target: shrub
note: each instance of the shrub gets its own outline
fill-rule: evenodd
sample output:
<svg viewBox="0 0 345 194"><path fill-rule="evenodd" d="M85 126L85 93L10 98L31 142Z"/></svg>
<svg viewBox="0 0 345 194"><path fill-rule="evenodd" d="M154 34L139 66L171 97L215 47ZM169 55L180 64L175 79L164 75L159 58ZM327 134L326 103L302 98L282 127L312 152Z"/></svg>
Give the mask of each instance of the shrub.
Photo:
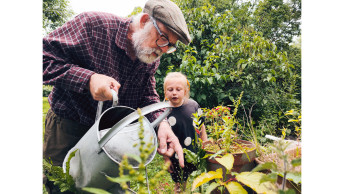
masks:
<svg viewBox="0 0 345 194"><path fill-rule="evenodd" d="M260 32L256 32L250 27L238 27L237 23L234 19L230 11L225 10L221 13L217 13L215 7L208 5L198 7L183 10L193 41L187 46L182 44L178 45L179 49L175 53L168 55L164 55L161 60L161 64L156 74L157 86L157 92L163 97L163 80L165 75L171 71L180 71L187 75L188 79L191 84L191 89L190 96L198 102L200 106L208 108L220 105L230 105L236 96L240 95L241 91L244 91L242 103L246 109L255 104L252 114L253 120L257 121L256 125L263 123L269 123L270 127L277 129L288 121L281 121L280 115L287 110L300 107L300 71L296 68L290 62L292 55L295 51L284 52L278 51L276 46L268 40L264 38ZM243 112L239 112L239 118L243 118Z"/></svg>
<svg viewBox="0 0 345 194"><path fill-rule="evenodd" d="M50 93L51 92L53 87L48 85L43 85L43 97L48 97Z"/></svg>

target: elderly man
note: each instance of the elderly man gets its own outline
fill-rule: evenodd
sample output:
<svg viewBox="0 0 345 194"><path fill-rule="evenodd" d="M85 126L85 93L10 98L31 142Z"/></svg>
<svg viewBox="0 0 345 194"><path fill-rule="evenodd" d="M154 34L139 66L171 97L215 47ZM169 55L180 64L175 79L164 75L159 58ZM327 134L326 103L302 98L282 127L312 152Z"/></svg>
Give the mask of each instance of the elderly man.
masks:
<svg viewBox="0 0 345 194"><path fill-rule="evenodd" d="M143 107L153 103L159 102L159 97L155 89L155 80L154 75L160 63L160 58L163 53L173 53L176 49L176 44L178 40L185 44L190 43L190 37L184 17L177 5L167 0L149 0L146 4L142 13L132 18L122 18L108 13L92 12L82 13L48 35L43 40L43 84L54 85L53 89L48 98L51 108L47 113L43 153L45 158L51 158L54 165L61 165L66 154L81 138L94 123L98 101L104 101L103 111L111 106L112 95L111 88L118 92L119 104L134 108ZM183 168L184 164L182 147L167 122L161 122L158 131L158 138L160 143L158 153L169 156L176 152L179 158L180 164ZM158 117L161 112L157 112L147 116L151 121Z"/></svg>

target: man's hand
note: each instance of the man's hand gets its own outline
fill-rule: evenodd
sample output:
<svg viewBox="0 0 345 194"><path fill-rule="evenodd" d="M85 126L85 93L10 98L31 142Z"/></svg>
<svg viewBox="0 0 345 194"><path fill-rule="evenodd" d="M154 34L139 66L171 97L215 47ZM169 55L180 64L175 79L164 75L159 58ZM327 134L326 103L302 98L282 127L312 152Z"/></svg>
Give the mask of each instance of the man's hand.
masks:
<svg viewBox="0 0 345 194"><path fill-rule="evenodd" d="M113 100L113 97L110 89L114 89L118 94L118 91L121 86L115 79L105 75L96 73L92 75L89 82L89 86L90 92L94 100L99 101Z"/></svg>
<svg viewBox="0 0 345 194"><path fill-rule="evenodd" d="M182 146L180 144L178 139L173 132L170 126L167 122L163 121L160 125L158 130L158 134L159 144L158 153L164 156L166 156L170 157L176 152L178 156L180 166L183 168L184 166L184 159ZM169 147L167 147L167 143L169 143Z"/></svg>

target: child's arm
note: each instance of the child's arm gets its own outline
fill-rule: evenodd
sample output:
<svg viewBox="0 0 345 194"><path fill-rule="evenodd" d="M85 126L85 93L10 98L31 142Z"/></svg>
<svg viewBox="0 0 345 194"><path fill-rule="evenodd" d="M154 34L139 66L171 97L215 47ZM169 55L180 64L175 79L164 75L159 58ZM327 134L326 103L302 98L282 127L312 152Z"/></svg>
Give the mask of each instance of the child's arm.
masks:
<svg viewBox="0 0 345 194"><path fill-rule="evenodd" d="M201 141L206 141L207 139L207 135L205 126L204 123L201 127L201 133L200 138L203 140Z"/></svg>

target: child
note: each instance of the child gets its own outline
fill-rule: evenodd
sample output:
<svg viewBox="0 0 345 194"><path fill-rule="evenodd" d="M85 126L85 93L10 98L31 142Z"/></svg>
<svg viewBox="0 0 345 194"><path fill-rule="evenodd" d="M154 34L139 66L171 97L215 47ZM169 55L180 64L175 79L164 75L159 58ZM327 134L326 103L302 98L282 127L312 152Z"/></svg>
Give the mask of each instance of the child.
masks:
<svg viewBox="0 0 345 194"><path fill-rule="evenodd" d="M182 148L185 148L194 152L196 152L196 146L191 142L195 142L195 135L196 131L193 125L193 121L192 114L198 111L201 111L200 107L197 102L189 98L189 83L185 75L179 72L169 72L165 78L164 83L164 88L165 100L169 100L170 104L174 107L170 113L167 118L170 125L173 131L178 138ZM179 192L181 188L180 184L183 183L182 189L185 190L186 185L186 181L191 173L196 170L195 166L185 161L185 166L182 170L179 164L178 159L175 155L169 158L165 157L165 162L172 161L168 171L170 172L172 178L175 183L175 193ZM207 140L207 136L205 127L202 123L200 137L203 141Z"/></svg>

